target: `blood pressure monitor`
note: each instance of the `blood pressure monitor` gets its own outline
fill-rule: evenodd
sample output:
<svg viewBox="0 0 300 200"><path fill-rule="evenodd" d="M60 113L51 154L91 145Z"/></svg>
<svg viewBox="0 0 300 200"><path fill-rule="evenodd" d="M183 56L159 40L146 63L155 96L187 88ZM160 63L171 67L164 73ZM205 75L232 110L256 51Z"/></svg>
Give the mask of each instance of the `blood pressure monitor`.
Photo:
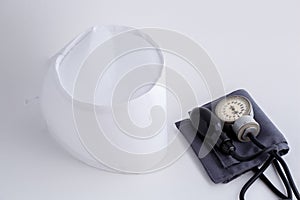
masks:
<svg viewBox="0 0 300 200"><path fill-rule="evenodd" d="M281 156L287 153L289 148L285 139L281 133L267 117L247 92L242 90L238 90L226 96L215 101L210 102L200 107L196 107L189 113L190 117L181 121L176 123L177 128L184 134L206 170L211 179L216 183L227 183L242 174L251 170L255 173L245 184L242 188L239 195L239 200L245 200L245 196L246 192L255 181L259 178L263 181L270 190L281 199L293 199L293 194L300 200L300 194L287 165ZM265 171L272 163L286 189L286 194L277 189L264 174ZM195 139L191 139L191 135L195 133ZM212 147L213 150L208 151L206 147ZM260 127L264 130L260 134ZM246 145L241 142L248 142ZM259 133L262 137L257 137ZM204 152L202 147L205 147Z"/></svg>
<svg viewBox="0 0 300 200"><path fill-rule="evenodd" d="M234 95L223 98L219 101L216 106L214 111L218 118L222 120L226 125L228 125L232 126L233 131L236 133L238 140L242 142L246 142L250 141L248 137L247 138L247 134L252 133L256 137L259 133L260 129L260 125L255 121L253 109L251 103L246 97L238 95Z"/></svg>

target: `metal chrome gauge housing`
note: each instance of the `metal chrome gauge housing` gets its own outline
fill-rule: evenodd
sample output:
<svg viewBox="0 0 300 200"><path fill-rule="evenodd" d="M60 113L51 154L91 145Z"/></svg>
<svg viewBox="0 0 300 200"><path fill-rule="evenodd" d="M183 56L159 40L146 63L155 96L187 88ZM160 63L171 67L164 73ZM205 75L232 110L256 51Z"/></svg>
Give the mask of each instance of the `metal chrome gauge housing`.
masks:
<svg viewBox="0 0 300 200"><path fill-rule="evenodd" d="M251 134L256 137L259 134L260 130L260 125L255 121L254 116L254 115L251 103L247 98L243 96L233 95L234 96L229 96L223 99L218 102L215 108L215 112L218 117L226 124L228 124L232 125L232 128L236 135L238 140L242 142L247 142L251 140L246 135Z"/></svg>
<svg viewBox="0 0 300 200"><path fill-rule="evenodd" d="M234 123L236 120L245 115L249 115L252 116L252 107L250 101L246 98L242 96L232 95L234 96L229 96L219 101L215 108L215 112L216 114L223 122L228 123Z"/></svg>

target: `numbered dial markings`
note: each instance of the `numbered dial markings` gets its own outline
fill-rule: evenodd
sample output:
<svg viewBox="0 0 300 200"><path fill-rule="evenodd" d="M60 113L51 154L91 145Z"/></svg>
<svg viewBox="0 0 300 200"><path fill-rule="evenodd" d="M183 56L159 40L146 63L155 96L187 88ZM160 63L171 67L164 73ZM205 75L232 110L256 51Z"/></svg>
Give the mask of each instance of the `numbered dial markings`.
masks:
<svg viewBox="0 0 300 200"><path fill-rule="evenodd" d="M244 97L240 96L230 96L221 100L217 105L215 109L215 112L216 114L222 121L227 122L233 122L239 118L244 115L249 115L251 111L251 105L249 101L249 100Z"/></svg>

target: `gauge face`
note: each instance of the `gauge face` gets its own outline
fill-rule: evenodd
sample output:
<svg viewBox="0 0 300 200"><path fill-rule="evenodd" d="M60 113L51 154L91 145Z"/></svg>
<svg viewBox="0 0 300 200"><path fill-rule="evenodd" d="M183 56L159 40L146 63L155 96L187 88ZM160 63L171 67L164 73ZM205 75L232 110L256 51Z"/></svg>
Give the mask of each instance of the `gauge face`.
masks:
<svg viewBox="0 0 300 200"><path fill-rule="evenodd" d="M239 118L244 115L249 115L251 111L251 105L248 99L242 96L230 96L223 99L219 102L218 103L215 109L215 112L216 114L222 121L230 123L233 122Z"/></svg>

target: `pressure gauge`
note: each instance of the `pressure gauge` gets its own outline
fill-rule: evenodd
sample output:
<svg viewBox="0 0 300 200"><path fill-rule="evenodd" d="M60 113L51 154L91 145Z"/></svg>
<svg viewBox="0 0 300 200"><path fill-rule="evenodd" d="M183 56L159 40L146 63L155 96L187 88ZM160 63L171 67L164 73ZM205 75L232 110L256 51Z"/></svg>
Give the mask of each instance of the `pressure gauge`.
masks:
<svg viewBox="0 0 300 200"><path fill-rule="evenodd" d="M236 134L239 141L244 142L250 141L246 135L251 134L256 137L259 133L260 129L260 125L255 121L253 109L251 103L246 97L237 95L234 95L226 97L218 102L215 108L215 113L218 117L220 119L226 124L227 124L231 125L233 130Z"/></svg>
<svg viewBox="0 0 300 200"><path fill-rule="evenodd" d="M234 95L235 96L230 96L225 98L218 102L217 107L216 105L215 111L216 115L223 121L227 123L232 123L242 116L247 115L252 115L252 107L250 101L246 98L242 96L238 96Z"/></svg>

